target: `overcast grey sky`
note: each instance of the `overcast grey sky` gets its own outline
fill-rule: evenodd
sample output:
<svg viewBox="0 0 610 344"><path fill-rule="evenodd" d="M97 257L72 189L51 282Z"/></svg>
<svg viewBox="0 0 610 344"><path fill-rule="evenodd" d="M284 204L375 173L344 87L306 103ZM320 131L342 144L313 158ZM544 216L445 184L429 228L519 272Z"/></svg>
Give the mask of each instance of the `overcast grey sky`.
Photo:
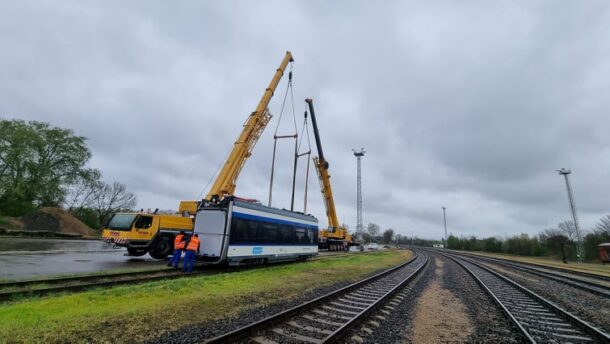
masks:
<svg viewBox="0 0 610 344"><path fill-rule="evenodd" d="M442 236L442 205L447 206L449 232L460 235L506 235L516 233L536 233L570 217L563 181L554 170L569 167L583 228L591 228L598 218L610 212L610 116L610 4L606 1L242 1L5 1L0 12L0 117L47 121L87 137L94 156L90 166L101 169L105 180L125 183L139 198L139 207L176 209L179 201L197 198L232 146L244 120L252 112L287 49L294 53L294 91L297 120L300 126L307 96L314 98L325 152L329 162L340 220L355 228L356 162L350 149L364 146L368 152L363 161L364 221L396 229L398 233L433 238ZM275 115L241 174L236 194L266 202L274 131L286 85L284 78L269 107ZM284 141L279 153L273 205L289 208L292 145ZM308 210L326 224L322 199L312 169ZM303 180L300 176L296 204L302 208ZM283 120L280 131L290 129Z"/></svg>

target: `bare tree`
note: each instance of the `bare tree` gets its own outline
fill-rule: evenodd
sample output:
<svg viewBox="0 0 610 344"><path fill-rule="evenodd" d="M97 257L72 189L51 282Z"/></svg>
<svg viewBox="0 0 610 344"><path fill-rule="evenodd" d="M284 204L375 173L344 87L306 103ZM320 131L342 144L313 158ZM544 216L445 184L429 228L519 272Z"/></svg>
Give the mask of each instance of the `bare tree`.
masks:
<svg viewBox="0 0 610 344"><path fill-rule="evenodd" d="M89 208L93 206L95 202L95 198L104 184L100 181L101 175L101 171L94 169L84 171L79 175L71 186L67 190L64 200L64 206L68 211L73 212L78 209Z"/></svg>
<svg viewBox="0 0 610 344"><path fill-rule="evenodd" d="M609 234L610 236L610 215L605 215L607 216L602 217L596 225L596 230L600 232L605 232Z"/></svg>
<svg viewBox="0 0 610 344"><path fill-rule="evenodd" d="M368 233L375 241L378 236L379 236L380 232L380 226L374 223L370 223L367 225L367 229Z"/></svg>
<svg viewBox="0 0 610 344"><path fill-rule="evenodd" d="M137 202L136 196L132 193L128 192L125 185L117 182L115 182L111 185L104 183L102 187L97 190L95 197L95 203L94 208L98 215L100 223L104 223L112 213L116 212L122 209L130 209L134 208Z"/></svg>
<svg viewBox="0 0 610 344"><path fill-rule="evenodd" d="M558 224L558 228L564 235L568 237L570 241L574 241L575 240L576 230L574 224L574 222L570 220L566 220Z"/></svg>

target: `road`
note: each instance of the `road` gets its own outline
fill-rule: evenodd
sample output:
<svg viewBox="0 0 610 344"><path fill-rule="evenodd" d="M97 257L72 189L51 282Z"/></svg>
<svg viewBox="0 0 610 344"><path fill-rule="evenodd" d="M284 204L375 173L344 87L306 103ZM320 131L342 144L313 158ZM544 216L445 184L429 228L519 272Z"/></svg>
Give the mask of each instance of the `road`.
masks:
<svg viewBox="0 0 610 344"><path fill-rule="evenodd" d="M114 249L109 245L100 241L82 240L37 239L25 238L0 238L0 279L29 279L57 275L78 274L114 270L155 268L163 266L166 262L153 259L147 255L140 257L124 257L125 249Z"/></svg>
<svg viewBox="0 0 610 344"><path fill-rule="evenodd" d="M166 262L153 259L148 255L140 257L128 257L123 255L127 252L124 248L115 249L110 245L101 241L93 240L34 239L30 238L18 238L0 237L0 279L31 279L51 276L93 273L103 271L156 268L163 267ZM321 251L320 255L339 254L343 252L329 252Z"/></svg>

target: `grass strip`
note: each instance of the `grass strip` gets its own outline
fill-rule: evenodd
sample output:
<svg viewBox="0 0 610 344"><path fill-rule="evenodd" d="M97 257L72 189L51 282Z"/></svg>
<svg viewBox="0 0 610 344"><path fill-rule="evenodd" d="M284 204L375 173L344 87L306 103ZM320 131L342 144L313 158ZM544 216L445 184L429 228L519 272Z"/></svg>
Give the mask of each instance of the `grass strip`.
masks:
<svg viewBox="0 0 610 344"><path fill-rule="evenodd" d="M489 253L485 252L463 251L466 253L471 253L477 255L486 256L494 258L500 258L512 260L517 262L532 263L552 267L601 275L610 277L610 265L606 265L590 263L585 263L569 262L569 264L564 264L562 261L547 257L530 257L518 256L507 254Z"/></svg>
<svg viewBox="0 0 610 344"><path fill-rule="evenodd" d="M142 341L167 331L236 315L243 311L271 304L283 300L289 300L314 289L346 281L355 281L377 270L399 264L410 257L410 251L386 251L370 254L356 255L330 260L323 260L272 266L228 274L219 274L94 290L80 293L21 300L0 306L0 338L8 339L12 342L41 342L54 343L77 342L111 343Z"/></svg>

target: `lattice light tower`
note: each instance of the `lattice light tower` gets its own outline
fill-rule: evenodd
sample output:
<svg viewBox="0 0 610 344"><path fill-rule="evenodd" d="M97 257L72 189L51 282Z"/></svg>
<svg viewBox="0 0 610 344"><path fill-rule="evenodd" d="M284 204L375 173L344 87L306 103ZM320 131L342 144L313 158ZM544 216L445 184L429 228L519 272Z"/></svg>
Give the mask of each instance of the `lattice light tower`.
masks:
<svg viewBox="0 0 610 344"><path fill-rule="evenodd" d="M444 238L445 240L444 245L446 249L447 247L447 239L448 241L447 233L446 216L446 207L444 206L442 206L443 213L444 229L445 236Z"/></svg>
<svg viewBox="0 0 610 344"><path fill-rule="evenodd" d="M362 199L361 176L361 159L366 152L363 147L359 150L352 149L354 155L357 159L357 232L362 234L364 230L363 228L362 215Z"/></svg>
<svg viewBox="0 0 610 344"><path fill-rule="evenodd" d="M568 175L571 174L571 170L563 168L557 171L559 174L564 176L565 180L569 203L570 208L573 220L577 243L576 244L577 254L579 262L583 262L585 258L585 254L577 215L573 193L569 180Z"/></svg>

